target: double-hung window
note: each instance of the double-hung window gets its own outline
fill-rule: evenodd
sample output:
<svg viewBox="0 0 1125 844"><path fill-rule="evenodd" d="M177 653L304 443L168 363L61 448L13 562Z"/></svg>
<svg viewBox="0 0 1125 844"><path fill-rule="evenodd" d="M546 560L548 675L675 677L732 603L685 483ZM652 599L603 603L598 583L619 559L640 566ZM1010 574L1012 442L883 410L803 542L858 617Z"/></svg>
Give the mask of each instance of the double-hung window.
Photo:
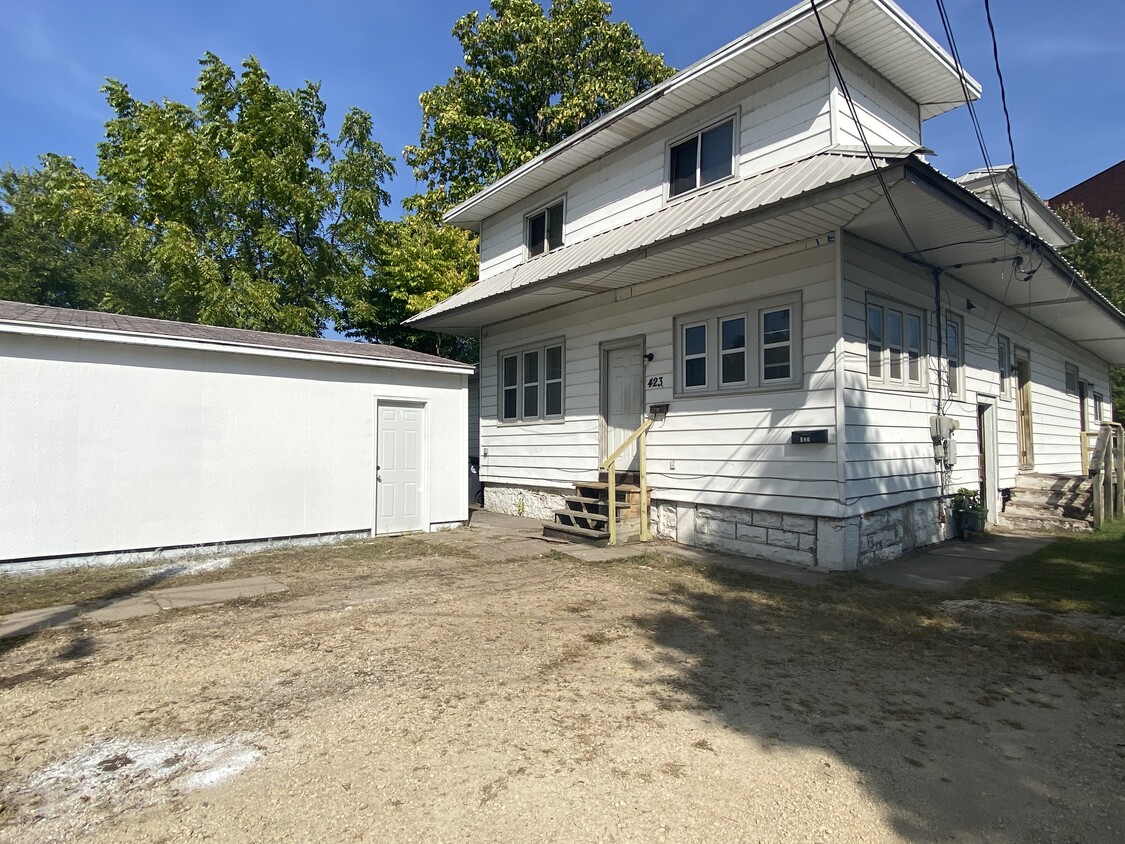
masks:
<svg viewBox="0 0 1125 844"><path fill-rule="evenodd" d="M997 362L999 374L999 386L1001 399L1011 399L1011 346L1010 339L1004 335L997 335Z"/></svg>
<svg viewBox="0 0 1125 844"><path fill-rule="evenodd" d="M868 383L873 386L899 386L912 389L921 389L925 387L923 360L924 338L923 334L924 320L923 312L889 301L869 297L867 303L866 331L867 335Z"/></svg>
<svg viewBox="0 0 1125 844"><path fill-rule="evenodd" d="M677 352L676 393L682 395L792 386L800 383L800 302L798 297L788 296L755 302L743 303L678 319L676 336Z"/></svg>
<svg viewBox="0 0 1125 844"><path fill-rule="evenodd" d="M528 257L533 257L562 246L563 242L563 230L564 202L560 200L531 214L526 219L526 235L525 239Z"/></svg>
<svg viewBox="0 0 1125 844"><path fill-rule="evenodd" d="M735 117L730 117L672 145L669 150L669 198L674 197L731 176L733 172Z"/></svg>
<svg viewBox="0 0 1125 844"><path fill-rule="evenodd" d="M563 405L564 356L562 342L555 342L542 346L505 352L499 356L499 386L498 417L502 422L528 421L563 417Z"/></svg>
<svg viewBox="0 0 1125 844"><path fill-rule="evenodd" d="M952 314L947 314L945 322L945 334L944 353L945 357L948 392L951 398L956 398L964 395L964 333L962 317Z"/></svg>

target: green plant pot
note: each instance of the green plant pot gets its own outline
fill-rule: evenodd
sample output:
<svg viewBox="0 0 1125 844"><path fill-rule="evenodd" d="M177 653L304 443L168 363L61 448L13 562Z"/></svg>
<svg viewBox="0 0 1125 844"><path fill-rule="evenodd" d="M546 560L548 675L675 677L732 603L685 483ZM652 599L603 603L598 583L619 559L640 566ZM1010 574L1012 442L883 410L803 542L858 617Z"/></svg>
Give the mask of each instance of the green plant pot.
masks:
<svg viewBox="0 0 1125 844"><path fill-rule="evenodd" d="M964 527L971 532L980 532L984 530L984 515L981 510L965 510L963 515L964 521Z"/></svg>

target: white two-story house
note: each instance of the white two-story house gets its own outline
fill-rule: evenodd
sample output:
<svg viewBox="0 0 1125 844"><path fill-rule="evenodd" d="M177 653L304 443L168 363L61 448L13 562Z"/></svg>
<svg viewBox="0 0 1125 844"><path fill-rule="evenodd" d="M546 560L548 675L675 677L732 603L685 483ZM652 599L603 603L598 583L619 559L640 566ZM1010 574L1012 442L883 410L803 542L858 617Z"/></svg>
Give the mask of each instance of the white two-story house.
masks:
<svg viewBox="0 0 1125 844"><path fill-rule="evenodd" d="M630 101L452 209L445 220L480 234L480 281L409 321L417 327L480 337L480 469L489 508L548 519L575 484L597 479L600 462L649 417L646 456L651 497L650 522L659 536L683 543L828 569L853 569L950 535L949 496L960 487L981 488L990 522L1019 473L1080 473L1083 431L1109 415L1109 365L1125 363L1125 318L1073 271L1056 250L1074 237L1010 171L976 172L956 182L925 161L924 121L980 96L980 86L890 0L825 0L818 5L827 39L809 3L800 4Z"/></svg>

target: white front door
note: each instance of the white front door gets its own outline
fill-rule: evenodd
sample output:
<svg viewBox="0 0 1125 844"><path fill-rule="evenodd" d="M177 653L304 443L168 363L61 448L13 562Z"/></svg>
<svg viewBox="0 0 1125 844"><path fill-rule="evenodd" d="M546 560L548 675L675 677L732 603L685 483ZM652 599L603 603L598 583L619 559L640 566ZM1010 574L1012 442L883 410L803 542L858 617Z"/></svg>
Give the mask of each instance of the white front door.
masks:
<svg viewBox="0 0 1125 844"><path fill-rule="evenodd" d="M605 410L606 439L602 459L611 454L639 427L643 420L644 373L642 344L638 343L610 348L604 351L603 406ZM638 467L635 441L617 460L617 471L636 471Z"/></svg>
<svg viewBox="0 0 1125 844"><path fill-rule="evenodd" d="M423 434L423 407L415 405L399 405L380 403L378 407L378 420L376 466L376 534L416 531L424 529L423 516L422 450Z"/></svg>

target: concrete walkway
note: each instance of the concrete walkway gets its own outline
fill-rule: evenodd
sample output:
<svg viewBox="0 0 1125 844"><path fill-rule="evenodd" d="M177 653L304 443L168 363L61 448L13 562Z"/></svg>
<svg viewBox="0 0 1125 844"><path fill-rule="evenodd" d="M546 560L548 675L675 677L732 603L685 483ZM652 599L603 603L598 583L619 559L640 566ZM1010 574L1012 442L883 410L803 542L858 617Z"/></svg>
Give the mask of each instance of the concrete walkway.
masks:
<svg viewBox="0 0 1125 844"><path fill-rule="evenodd" d="M865 578L896 586L938 592L955 592L971 580L993 573L1009 562L1032 553L1055 541L1049 537L991 533L978 540L970 541L950 540L863 571Z"/></svg>
<svg viewBox="0 0 1125 844"><path fill-rule="evenodd" d="M251 598L286 590L285 585L269 576L256 576L250 578L152 590L116 600L90 603L81 605L64 605L11 614L0 618L0 638L24 636L46 628L70 626L86 622L110 622L157 614L166 610L220 603L238 599Z"/></svg>

